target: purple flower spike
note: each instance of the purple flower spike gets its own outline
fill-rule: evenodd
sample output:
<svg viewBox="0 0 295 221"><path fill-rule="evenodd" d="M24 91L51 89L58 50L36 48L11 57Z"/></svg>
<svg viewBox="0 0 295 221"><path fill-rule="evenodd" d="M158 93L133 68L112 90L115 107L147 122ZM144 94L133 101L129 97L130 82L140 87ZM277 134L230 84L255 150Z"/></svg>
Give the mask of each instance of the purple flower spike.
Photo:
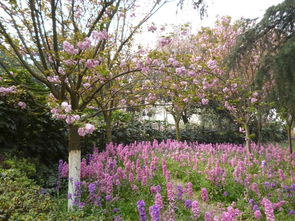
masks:
<svg viewBox="0 0 295 221"><path fill-rule="evenodd" d="M192 207L192 201L190 200L185 200L185 207L189 209Z"/></svg>
<svg viewBox="0 0 295 221"><path fill-rule="evenodd" d="M156 205L154 205L149 208L151 219L151 221L160 221L160 208Z"/></svg>
<svg viewBox="0 0 295 221"><path fill-rule="evenodd" d="M139 214L139 220L142 221L146 221L147 219L146 213L145 210L145 202L143 200L139 200L137 203L137 206Z"/></svg>

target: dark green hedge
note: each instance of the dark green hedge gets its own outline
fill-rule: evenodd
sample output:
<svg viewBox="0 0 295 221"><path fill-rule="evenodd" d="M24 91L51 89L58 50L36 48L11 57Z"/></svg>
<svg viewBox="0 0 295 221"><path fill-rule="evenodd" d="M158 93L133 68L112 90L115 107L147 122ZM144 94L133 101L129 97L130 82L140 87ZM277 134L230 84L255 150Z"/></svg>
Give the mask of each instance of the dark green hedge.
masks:
<svg viewBox="0 0 295 221"><path fill-rule="evenodd" d="M66 135L65 125L60 121L53 120L50 116L47 110L40 108L34 110L34 106L30 105L31 111L25 110L27 109L22 110L11 104L9 104L2 99L0 102L0 152L8 152L17 154L21 152L23 156L37 158L44 163L48 165L53 162L57 162L60 158L65 158L67 151L65 133Z"/></svg>

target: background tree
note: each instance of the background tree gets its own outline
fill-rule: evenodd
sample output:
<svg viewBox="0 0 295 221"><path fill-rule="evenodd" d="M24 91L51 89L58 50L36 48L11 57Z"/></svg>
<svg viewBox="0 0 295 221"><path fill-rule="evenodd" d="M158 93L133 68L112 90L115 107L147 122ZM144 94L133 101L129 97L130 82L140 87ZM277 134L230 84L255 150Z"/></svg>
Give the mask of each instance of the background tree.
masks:
<svg viewBox="0 0 295 221"><path fill-rule="evenodd" d="M151 56L156 59L157 63L159 62L160 69L154 73L156 74L155 80L156 84L159 84L159 90L156 92L160 95L159 99L165 106L166 111L172 115L175 122L176 139L181 140L180 126L180 122L184 115L189 111L191 106L195 105L195 103L199 101L199 92L198 88L200 75L190 64L192 58L191 51L189 27L186 25L180 27L176 27L173 33L168 36L162 37L159 41L160 44L158 49L152 52L151 51Z"/></svg>
<svg viewBox="0 0 295 221"><path fill-rule="evenodd" d="M199 56L199 60L196 64L203 62L204 70L203 88L211 88L209 95L207 92L208 98L216 101L232 115L236 122L241 128L241 132L245 133L246 148L248 152L251 152L250 146L251 138L250 127L249 129L250 122L254 115L257 107L262 99L263 94L258 91L255 84L256 74L259 67L259 61L263 52L261 47L258 46L252 50L248 56L243 57L235 68L229 68L225 62L224 58L230 54L232 48L235 44L237 38L243 31L243 29L248 28L248 21L240 21L232 25L229 17L225 17L217 21L215 28L205 28L198 33L195 40L195 54Z"/></svg>
<svg viewBox="0 0 295 221"><path fill-rule="evenodd" d="M291 0L286 0L279 5L270 7L266 12L262 20L239 37L236 45L230 56L230 62L232 66L236 66L243 57L248 56L255 47L260 44L264 44L265 50L261 62L257 77L257 81L261 86L267 84L270 89L271 89L277 112L281 114L282 118L285 119L287 125L289 149L292 153L292 148L291 131L293 126L294 118L294 59L293 55L294 51L294 40L295 32L294 28L295 16L295 2Z"/></svg>

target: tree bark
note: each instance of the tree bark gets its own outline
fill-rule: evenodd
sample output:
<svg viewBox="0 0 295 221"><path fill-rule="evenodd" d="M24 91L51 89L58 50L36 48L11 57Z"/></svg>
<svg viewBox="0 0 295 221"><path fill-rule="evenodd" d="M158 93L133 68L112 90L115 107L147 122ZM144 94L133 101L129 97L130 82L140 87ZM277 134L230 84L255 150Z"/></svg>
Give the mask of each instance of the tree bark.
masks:
<svg viewBox="0 0 295 221"><path fill-rule="evenodd" d="M175 121L176 133L176 140L179 141L181 140L180 129L179 125L179 121L177 121L176 123Z"/></svg>
<svg viewBox="0 0 295 221"><path fill-rule="evenodd" d="M251 152L251 145L250 130L248 124L246 124L244 125L246 134L245 133L246 148L248 154L252 153Z"/></svg>
<svg viewBox="0 0 295 221"><path fill-rule="evenodd" d="M69 125L68 130L68 139L69 137L68 144L69 151L68 162L69 169L68 194L68 210L73 210L74 206L79 206L80 201L80 197L78 196L77 185L80 181L81 159L80 137L78 133L78 127L73 125Z"/></svg>
<svg viewBox="0 0 295 221"><path fill-rule="evenodd" d="M187 115L185 111L182 115L182 120L185 125L189 124L189 120Z"/></svg>
<svg viewBox="0 0 295 221"><path fill-rule="evenodd" d="M182 117L174 115L173 115L175 122L176 137L176 140L179 141L181 140L180 128L179 123L180 125L180 118Z"/></svg>
<svg viewBox="0 0 295 221"><path fill-rule="evenodd" d="M107 111L105 110L101 113L103 113L104 121L106 125L106 135L107 143L113 142L112 141L112 111Z"/></svg>
<svg viewBox="0 0 295 221"><path fill-rule="evenodd" d="M257 118L257 146L260 147L262 142L262 116L260 112L259 111Z"/></svg>
<svg viewBox="0 0 295 221"><path fill-rule="evenodd" d="M109 116L105 119L106 127L106 133L107 143L113 142L112 141L112 121L111 116Z"/></svg>
<svg viewBox="0 0 295 221"><path fill-rule="evenodd" d="M292 126L288 125L287 127L288 139L288 148L291 155L293 153L292 142L292 135L291 137L292 133L291 135L292 130Z"/></svg>

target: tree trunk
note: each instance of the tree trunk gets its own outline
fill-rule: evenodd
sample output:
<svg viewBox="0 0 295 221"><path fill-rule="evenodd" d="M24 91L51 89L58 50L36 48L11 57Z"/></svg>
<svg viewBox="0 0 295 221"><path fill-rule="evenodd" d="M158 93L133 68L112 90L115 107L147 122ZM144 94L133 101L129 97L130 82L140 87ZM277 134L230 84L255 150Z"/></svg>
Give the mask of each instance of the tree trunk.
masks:
<svg viewBox="0 0 295 221"><path fill-rule="evenodd" d="M68 143L69 153L68 164L69 168L68 195L68 210L72 210L74 206L79 206L80 200L80 198L77 189L77 184L80 183L81 158L80 137L78 133L78 127L73 125L69 125L68 130L68 136L69 138Z"/></svg>
<svg viewBox="0 0 295 221"><path fill-rule="evenodd" d="M179 127L181 116L182 115L178 115L178 116L174 114L173 115L173 116L175 123L176 136L176 140L179 141L181 140L180 127Z"/></svg>
<svg viewBox="0 0 295 221"><path fill-rule="evenodd" d="M107 143L113 142L112 141L112 117L111 119L112 115L112 111L105 111L107 110L103 111L104 123L105 121L106 127L106 133Z"/></svg>
<svg viewBox="0 0 295 221"><path fill-rule="evenodd" d="M292 148L292 138L291 134L292 130L292 126L288 125L287 127L288 139L288 148L291 155L293 151Z"/></svg>
<svg viewBox="0 0 295 221"><path fill-rule="evenodd" d="M185 125L189 124L189 120L187 115L185 111L182 115L182 120Z"/></svg>
<svg viewBox="0 0 295 221"><path fill-rule="evenodd" d="M245 133L246 148L248 154L252 153L251 152L251 145L250 147L251 143L250 134L250 130L248 124L246 124L244 125L246 134Z"/></svg>
<svg viewBox="0 0 295 221"><path fill-rule="evenodd" d="M106 131L107 143L113 142L112 141L112 121L111 116L109 116L105 119L106 127Z"/></svg>
<svg viewBox="0 0 295 221"><path fill-rule="evenodd" d="M180 141L181 137L180 132L179 121L177 121L175 122L176 132L176 140L179 141Z"/></svg>
<svg viewBox="0 0 295 221"><path fill-rule="evenodd" d="M259 111L257 118L257 146L260 147L262 142L262 116L260 112Z"/></svg>

